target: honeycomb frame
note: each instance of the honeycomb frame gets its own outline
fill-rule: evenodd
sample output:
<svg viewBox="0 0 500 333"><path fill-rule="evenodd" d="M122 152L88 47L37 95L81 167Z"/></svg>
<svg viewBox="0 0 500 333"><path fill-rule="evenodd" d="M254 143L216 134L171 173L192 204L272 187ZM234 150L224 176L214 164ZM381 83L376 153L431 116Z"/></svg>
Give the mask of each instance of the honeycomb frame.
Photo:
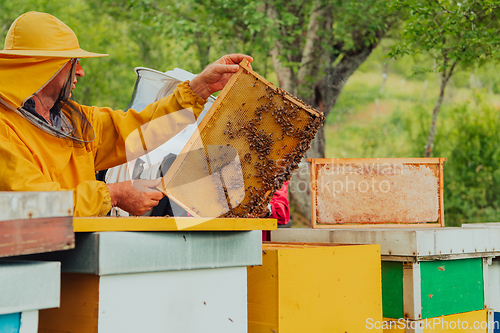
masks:
<svg viewBox="0 0 500 333"><path fill-rule="evenodd" d="M184 166L185 157L178 157L162 180L159 189L195 217L258 217L267 211L267 206L276 190L280 189L284 183L291 178L291 173L296 170L315 136L317 131L324 121L323 113L312 108L280 88L276 87L252 70L247 60L243 60L238 71L232 76L208 112L199 125L199 135L195 134L188 142L179 156L185 155L192 151L212 146L230 146L237 150L245 189L244 195L240 194L241 201L236 205L231 205L234 201L230 189L232 184L224 183L224 194L215 203L226 200L229 207L228 211L218 216L207 216L206 212L210 211L207 204L202 203L204 197L192 198L185 194L169 190L169 185ZM197 190L190 193L197 196ZM222 207L212 211L222 211Z"/></svg>
<svg viewBox="0 0 500 333"><path fill-rule="evenodd" d="M311 224L312 228L320 229L339 228L362 228L385 227L444 227L444 205L443 190L444 186L443 179L443 163L447 158L356 158L323 158L319 159L306 159L310 164L311 186ZM392 165L415 167L427 167L433 171L437 181L437 199L438 203L437 212L437 221L405 222L401 220L395 219L388 221L353 221L345 222L339 221L331 222L322 221L318 219L320 212L318 209L318 199L321 195L319 190L318 177L320 170L326 166L355 165Z"/></svg>

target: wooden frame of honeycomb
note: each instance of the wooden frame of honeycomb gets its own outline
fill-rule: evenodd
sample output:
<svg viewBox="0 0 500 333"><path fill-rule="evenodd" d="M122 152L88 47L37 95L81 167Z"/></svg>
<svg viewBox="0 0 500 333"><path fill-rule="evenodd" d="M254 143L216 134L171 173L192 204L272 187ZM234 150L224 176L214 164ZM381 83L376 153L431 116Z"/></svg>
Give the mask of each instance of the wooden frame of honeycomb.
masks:
<svg viewBox="0 0 500 333"><path fill-rule="evenodd" d="M311 176L311 228L354 228L387 227L444 227L443 182L443 163L447 158L390 158L324 159L309 159Z"/></svg>
<svg viewBox="0 0 500 333"><path fill-rule="evenodd" d="M240 68L230 79L198 127L199 132L192 136L163 179L159 189L195 217L258 217L267 211L267 206L275 191L280 189L285 181L289 180L292 172L296 169L324 120L322 113L310 107L281 89L275 87L251 69L247 60L240 62ZM188 155L195 150L201 153L198 159ZM208 153L206 159L201 152ZM234 155L238 157L234 160L230 160ZM215 153L220 150L220 157ZM183 178L183 182L175 180ZM231 149L237 152L232 154Z"/></svg>

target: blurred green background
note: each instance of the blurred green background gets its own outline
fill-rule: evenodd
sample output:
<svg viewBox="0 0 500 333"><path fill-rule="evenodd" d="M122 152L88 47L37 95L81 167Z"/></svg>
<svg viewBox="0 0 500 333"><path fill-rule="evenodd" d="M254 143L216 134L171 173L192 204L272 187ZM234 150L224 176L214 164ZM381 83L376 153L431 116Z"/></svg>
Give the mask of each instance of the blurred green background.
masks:
<svg viewBox="0 0 500 333"><path fill-rule="evenodd" d="M196 73L209 63L230 52L248 53L254 57L253 69L278 86L280 82L271 55L274 35L266 33L265 26L296 24L300 17L281 15L279 20L270 16L258 6L268 6L263 2L233 2L234 8L230 1L148 1L74 0L69 3L44 0L3 1L0 5L0 41L3 41L12 21L22 13L33 10L51 13L70 26L78 36L82 48L93 52L108 53L109 57L81 61L87 76L80 79L74 93L76 100L83 104L107 106L123 110L129 103L136 78L133 68L140 66L165 71L178 67ZM337 158L370 157L422 157L429 130L432 112L439 94L441 76L432 53L416 52L396 59L387 56L392 46L400 43L400 32L405 27L403 23L389 27L388 32L375 41L369 55L347 80L328 115L324 128L325 145L324 156ZM444 165L445 217L447 226L458 226L464 222L487 222L500 221L500 143L498 131L500 124L500 65L494 61L483 61L457 67L448 84L438 119L433 156L448 158ZM315 8L315 1L292 1L294 5ZM332 1L331 5L346 6L346 1ZM303 218L294 214L294 218L300 226ZM295 68L297 74L300 64L285 64ZM275 8L281 10L279 1L274 1ZM240 26L246 26L246 31L238 31ZM307 20L300 24L307 26Z"/></svg>

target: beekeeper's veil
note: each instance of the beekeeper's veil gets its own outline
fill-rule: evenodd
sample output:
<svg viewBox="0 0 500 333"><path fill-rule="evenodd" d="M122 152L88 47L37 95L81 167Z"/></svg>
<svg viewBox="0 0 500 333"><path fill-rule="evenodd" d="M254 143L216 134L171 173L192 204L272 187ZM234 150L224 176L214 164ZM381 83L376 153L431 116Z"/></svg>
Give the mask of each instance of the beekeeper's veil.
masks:
<svg viewBox="0 0 500 333"><path fill-rule="evenodd" d="M7 34L4 49L0 51L0 103L24 117L34 125L48 133L57 137L70 139L73 144L84 145L94 139L94 131L91 125L76 103L72 102L69 98L76 70L77 58L103 57L108 55L88 52L80 48L78 40L74 32L65 24L53 16L45 13L29 12L22 15L13 22ZM55 111L60 110L62 123L55 127L42 118L28 111L26 103L49 83L68 63L71 68L68 72L64 86L55 104Z"/></svg>

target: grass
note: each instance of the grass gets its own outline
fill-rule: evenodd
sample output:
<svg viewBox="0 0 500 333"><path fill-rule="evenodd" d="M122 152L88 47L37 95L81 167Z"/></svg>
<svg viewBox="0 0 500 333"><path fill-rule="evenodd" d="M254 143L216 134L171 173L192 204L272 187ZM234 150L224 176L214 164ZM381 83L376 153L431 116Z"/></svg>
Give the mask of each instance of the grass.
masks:
<svg viewBox="0 0 500 333"><path fill-rule="evenodd" d="M325 157L330 158L360 158L423 157L425 145L431 124L432 112L438 97L440 85L440 74L430 72L414 76L411 69L416 66L432 68L432 61L421 55L415 58L407 57L396 60L389 60L387 67L382 58L387 45L376 49L357 71L347 81L333 109L328 115L325 125ZM478 168L478 164L491 163L495 165L496 157L486 157L478 151L475 157L466 146L460 149L456 126L471 123L467 136L477 141L474 135L481 137L482 128L476 130L474 121L478 120L481 128L481 119L487 119L483 109L485 105L493 109L493 114L500 109L500 77L496 74L499 68L498 64L488 63L482 68L458 69L452 77L446 89L445 98L438 114L435 157L448 157L445 168L445 211L449 206L445 225L460 225L462 221L477 222L488 222L500 219L500 204L490 200L486 203L486 197L496 197L496 181L482 181L484 177L494 176L491 170L486 174L474 172L466 175L465 171ZM291 207L293 221L293 227L310 227L310 221L297 213L295 207ZM483 133L493 147L500 138L493 133ZM463 152L464 157L461 162L453 162L457 157L457 148ZM489 151L482 142L481 151ZM382 73L387 69L385 83ZM467 117L463 122L457 121L460 117ZM467 112L456 112L461 109L467 109ZM500 168L498 178L500 184Z"/></svg>
<svg viewBox="0 0 500 333"><path fill-rule="evenodd" d="M438 98L440 79L436 73L429 73L417 78L399 68L391 72L391 66L398 67L395 63L390 64L388 74L384 83L380 64L373 58L367 61L346 83L336 104L328 116L325 125L325 136L326 142L325 157L330 158L354 158L423 157L424 147L431 123L432 111ZM496 208L496 202L486 203L483 199L489 196L496 196L495 181L482 182L477 180L490 175L478 173L475 164L494 163L480 153L470 155L465 162L455 165L457 142L453 141L457 131L457 117L467 117L461 122L473 124L478 118L480 110L485 106L492 108L495 115L500 109L500 77L496 78L497 66L490 65L486 68L470 71L458 71L452 78L446 90L445 98L438 116L436 141L436 157L448 157L445 168L445 208L450 207L446 225L453 226L460 225L462 221L475 222L490 222L498 219L500 215L500 208ZM294 227L309 227L309 222L294 215ZM497 135L489 133L486 141L495 146L500 139ZM472 138L483 129L471 127L468 131ZM469 167L476 169L475 173L467 174L458 174ZM481 143L480 151L487 151L485 143ZM462 108L470 110L462 114L456 113ZM463 147L464 155L468 148Z"/></svg>
<svg viewBox="0 0 500 333"><path fill-rule="evenodd" d="M328 116L325 126L326 149L325 153L326 157L348 158L361 157L415 157L423 155L423 145L417 154L414 146L418 135L427 135L434 106L438 96L439 88L439 78L435 75L428 75L424 81L389 72L382 91L382 75L376 71L367 72L357 71L349 80L344 87L336 105ZM466 87L457 88L452 79L448 88L440 113L444 113L452 107L465 102L476 103L477 91ZM483 94L484 101L500 109L500 95L479 89ZM401 124L411 118L414 123L410 125L412 131L407 131L408 124ZM442 124L441 117L438 117L438 131Z"/></svg>

